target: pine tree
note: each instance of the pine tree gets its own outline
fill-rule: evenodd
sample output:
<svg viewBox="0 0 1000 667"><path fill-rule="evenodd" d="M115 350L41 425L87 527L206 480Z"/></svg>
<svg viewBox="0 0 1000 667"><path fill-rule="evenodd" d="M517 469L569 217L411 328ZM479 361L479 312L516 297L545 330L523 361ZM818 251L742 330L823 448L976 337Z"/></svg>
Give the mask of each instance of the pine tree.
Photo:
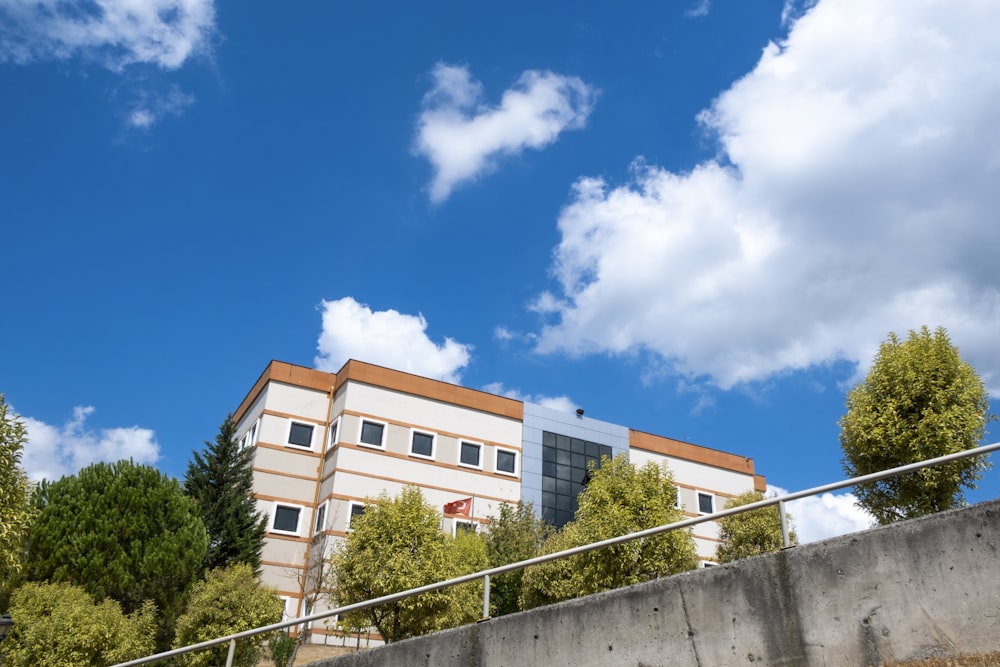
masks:
<svg viewBox="0 0 1000 667"><path fill-rule="evenodd" d="M206 442L204 452L195 452L186 472L184 486L187 493L194 498L209 536L209 544L202 566L203 572L237 563L245 563L251 566L255 574L259 574L261 554L266 527L266 517L258 511L252 494L253 478L252 468L253 450L248 447L242 449L237 441L232 415L228 415L221 425L214 443Z"/></svg>

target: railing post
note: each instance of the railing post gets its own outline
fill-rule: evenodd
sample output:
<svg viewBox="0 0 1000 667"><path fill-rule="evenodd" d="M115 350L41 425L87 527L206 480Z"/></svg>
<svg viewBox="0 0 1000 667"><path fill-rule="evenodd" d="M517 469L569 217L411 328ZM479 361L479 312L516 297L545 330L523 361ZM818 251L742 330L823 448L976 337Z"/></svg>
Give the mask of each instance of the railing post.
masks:
<svg viewBox="0 0 1000 667"><path fill-rule="evenodd" d="M790 539L785 502L781 501L778 503L783 543L783 547L787 549L790 545Z"/></svg>
<svg viewBox="0 0 1000 667"><path fill-rule="evenodd" d="M484 582L483 603L482 620L488 620L490 617L490 577L487 573L484 577Z"/></svg>
<svg viewBox="0 0 1000 667"><path fill-rule="evenodd" d="M229 645L229 649L226 663L226 667L232 667L235 653L236 645L236 639L231 639Z"/></svg>

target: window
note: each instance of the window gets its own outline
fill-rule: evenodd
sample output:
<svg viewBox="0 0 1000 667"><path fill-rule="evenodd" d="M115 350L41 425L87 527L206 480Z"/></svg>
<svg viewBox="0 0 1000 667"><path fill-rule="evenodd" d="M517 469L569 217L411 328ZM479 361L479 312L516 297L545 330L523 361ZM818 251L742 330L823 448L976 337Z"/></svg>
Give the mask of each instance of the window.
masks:
<svg viewBox="0 0 1000 667"><path fill-rule="evenodd" d="M384 446L384 438L385 424L367 420L362 420L359 438L360 443L371 446L381 448Z"/></svg>
<svg viewBox="0 0 1000 667"><path fill-rule="evenodd" d="M516 472L516 453L510 450L498 449L497 448L496 467L497 472L514 475Z"/></svg>
<svg viewBox="0 0 1000 667"><path fill-rule="evenodd" d="M433 458L434 452L434 445L435 437L433 434L417 431L412 431L410 455L426 458Z"/></svg>
<svg viewBox="0 0 1000 667"><path fill-rule="evenodd" d="M699 492L698 495L698 512L701 514L712 514L714 511L714 498L711 494Z"/></svg>
<svg viewBox="0 0 1000 667"><path fill-rule="evenodd" d="M305 448L312 448L313 425L292 421L290 425L288 440L288 445Z"/></svg>
<svg viewBox="0 0 1000 667"><path fill-rule="evenodd" d="M459 461L460 465L477 468L481 468L481 446L480 444L463 441L460 444L460 457Z"/></svg>
<svg viewBox="0 0 1000 667"><path fill-rule="evenodd" d="M476 523L472 522L456 520L453 525L454 527L454 534L457 535L461 532L474 533L476 532Z"/></svg>
<svg viewBox="0 0 1000 667"><path fill-rule="evenodd" d="M542 518L551 525L561 527L572 519L578 507L578 495L586 487L590 468L599 469L604 458L612 458L613 452L611 446L550 432L543 432L542 465Z"/></svg>
<svg viewBox="0 0 1000 667"><path fill-rule="evenodd" d="M257 441L256 437L260 419L256 419L248 430L240 440L239 445L240 449L247 447L251 447L255 445Z"/></svg>
<svg viewBox="0 0 1000 667"><path fill-rule="evenodd" d="M299 523L301 512L301 507L276 503L273 511L271 530L274 532L299 535Z"/></svg>
<svg viewBox="0 0 1000 667"><path fill-rule="evenodd" d="M325 529L326 509L328 504L324 503L316 509L316 519L314 527L314 532L317 533L321 532Z"/></svg>
<svg viewBox="0 0 1000 667"><path fill-rule="evenodd" d="M337 443L337 439L340 419L336 419L330 426L328 436L328 448L333 448Z"/></svg>
<svg viewBox="0 0 1000 667"><path fill-rule="evenodd" d="M363 504L355 503L351 503L350 508L350 514L348 522L348 529L352 528L356 517L358 517L364 514L366 510L366 506Z"/></svg>

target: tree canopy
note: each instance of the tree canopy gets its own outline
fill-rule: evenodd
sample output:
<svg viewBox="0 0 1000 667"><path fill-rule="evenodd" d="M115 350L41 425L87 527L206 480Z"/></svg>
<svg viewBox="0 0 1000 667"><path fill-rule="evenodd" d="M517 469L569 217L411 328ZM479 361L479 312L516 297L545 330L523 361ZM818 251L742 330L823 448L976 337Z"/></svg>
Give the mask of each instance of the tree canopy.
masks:
<svg viewBox="0 0 1000 667"><path fill-rule="evenodd" d="M183 493L178 483L153 468L127 461L112 464L98 463L83 469L78 473L38 487L33 500L39 509L30 537L27 559L27 575L30 580L77 583L97 599L111 598L120 602L126 614L139 610L146 600L152 600L159 611L161 622L160 647L168 642L170 629L190 586L197 577L207 544L206 532L193 501Z"/></svg>
<svg viewBox="0 0 1000 667"><path fill-rule="evenodd" d="M554 531L551 526L535 515L534 509L531 504L520 501L516 504L505 503L500 505L499 514L493 520L484 538L490 567L496 567L532 558L540 553L541 547ZM492 577L490 595L491 615L497 616L516 612L520 610L519 600L523 575L523 569Z"/></svg>
<svg viewBox="0 0 1000 667"><path fill-rule="evenodd" d="M252 449L240 447L237 441L232 415L228 415L220 426L214 442L205 442L204 452L194 452L185 476L184 487L187 493L196 500L198 511L208 533L209 540L201 570L206 571L240 562L249 564L255 573L260 572L260 557L267 525L265 516L257 510L253 496Z"/></svg>
<svg viewBox="0 0 1000 667"><path fill-rule="evenodd" d="M184 612L177 620L174 647L181 647L279 622L282 618L284 605L276 589L262 587L250 565L246 563L235 563L227 567L212 570L193 587ZM225 663L228 651L228 643L215 648L186 654L177 658L177 664L186 667L208 667ZM254 667L260 656L260 647L266 638L265 634L238 641L233 663L234 667Z"/></svg>
<svg viewBox="0 0 1000 667"><path fill-rule="evenodd" d="M13 594L11 612L14 625L10 635L3 641L3 665L13 667L77 667L81 665L104 667L150 655L155 651L155 611L152 602L146 602L130 615L123 614L119 603L109 598L96 603L83 588L66 583L42 583L32 582L23 585Z"/></svg>
<svg viewBox="0 0 1000 667"><path fill-rule="evenodd" d="M720 543L717 548L716 557L721 564L752 556L777 551L784 547L781 525L780 512L777 505L723 517L718 520L720 527ZM764 494L758 491L749 491L727 501L724 509L730 509L765 500ZM790 534L790 541L793 545L797 540L793 531ZM792 518L788 515L789 523Z"/></svg>
<svg viewBox="0 0 1000 667"><path fill-rule="evenodd" d="M383 493L352 522L352 531L331 556L331 585L335 605L348 605L436 582L487 568L485 545L477 535L460 533L457 539L445 534L440 528L441 516L436 508L426 503L420 489L407 485L395 499ZM478 620L481 610L482 582L471 583L433 592L345 615L345 624L351 627L375 626L386 643Z"/></svg>
<svg viewBox="0 0 1000 667"><path fill-rule="evenodd" d="M681 520L683 514L677 507L677 491L670 471L651 462L637 468L623 455L602 461L600 468L591 470L591 479L579 497L579 507L573 520L543 545L543 553L550 553ZM689 530L675 530L664 534L637 540L531 567L526 571L523 582L521 604L524 609L636 583L653 578L692 569L697 565L694 542Z"/></svg>
<svg viewBox="0 0 1000 667"><path fill-rule="evenodd" d="M32 512L29 502L29 481L20 463L27 437L26 428L19 418L10 412L4 396L0 393L0 598L6 598L12 580L22 569L24 542L32 516Z"/></svg>
<svg viewBox="0 0 1000 667"><path fill-rule="evenodd" d="M991 419L986 389L974 369L963 361L943 328L931 332L924 326L919 332L911 331L904 342L893 332L881 345L867 377L847 395L847 412L840 420L844 470L850 476L860 476L976 447L984 436L987 422ZM964 502L964 489L973 488L988 464L981 456L962 460L855 487L859 505L871 513L881 525L959 506Z"/></svg>

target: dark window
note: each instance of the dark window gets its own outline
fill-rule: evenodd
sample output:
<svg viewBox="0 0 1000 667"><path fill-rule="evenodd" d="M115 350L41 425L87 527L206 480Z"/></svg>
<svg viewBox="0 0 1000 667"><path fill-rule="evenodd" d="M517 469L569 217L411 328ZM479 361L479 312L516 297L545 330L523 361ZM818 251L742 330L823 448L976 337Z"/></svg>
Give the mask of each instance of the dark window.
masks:
<svg viewBox="0 0 1000 667"><path fill-rule="evenodd" d="M714 512L713 496L705 493L698 493L698 509L701 514L710 514Z"/></svg>
<svg viewBox="0 0 1000 667"><path fill-rule="evenodd" d="M330 427L329 439L328 444L331 447L335 445L337 441L337 433L339 424L339 420L333 423Z"/></svg>
<svg viewBox="0 0 1000 667"><path fill-rule="evenodd" d="M611 446L543 431L542 438L542 518L559 528L572 519L578 507L578 496L589 480L588 470L600 468L603 457L611 458L613 451Z"/></svg>
<svg viewBox="0 0 1000 667"><path fill-rule="evenodd" d="M378 447L382 446L384 430L384 424L367 421L363 421L362 426L360 439L362 443Z"/></svg>
<svg viewBox="0 0 1000 667"><path fill-rule="evenodd" d="M366 506L359 504L351 504L351 512L349 520L349 527L353 527L354 522L356 518L364 514L366 510Z"/></svg>
<svg viewBox="0 0 1000 667"><path fill-rule="evenodd" d="M516 453L504 450L498 450L497 453L496 467L498 471L514 474L515 473L516 467Z"/></svg>
<svg viewBox="0 0 1000 667"><path fill-rule="evenodd" d="M434 436L430 434L419 432L413 432L411 446L411 454L427 457L433 457Z"/></svg>
<svg viewBox="0 0 1000 667"><path fill-rule="evenodd" d="M313 426L308 424L292 422L289 433L288 444L304 447L311 447L312 442Z"/></svg>
<svg viewBox="0 0 1000 667"><path fill-rule="evenodd" d="M460 462L465 465L478 467L481 465L480 461L481 449L480 445L474 443L462 442L461 445L460 458Z"/></svg>
<svg viewBox="0 0 1000 667"><path fill-rule="evenodd" d="M324 504L317 509L316 516L316 520L315 525L314 532L318 532L322 531L325 527L325 521L326 505Z"/></svg>
<svg viewBox="0 0 1000 667"><path fill-rule="evenodd" d="M272 530L297 533L301 508L280 505L276 505L273 520Z"/></svg>
<svg viewBox="0 0 1000 667"><path fill-rule="evenodd" d="M475 523L469 522L459 521L455 521L455 528L456 534L459 532L467 532L476 533L476 527Z"/></svg>

